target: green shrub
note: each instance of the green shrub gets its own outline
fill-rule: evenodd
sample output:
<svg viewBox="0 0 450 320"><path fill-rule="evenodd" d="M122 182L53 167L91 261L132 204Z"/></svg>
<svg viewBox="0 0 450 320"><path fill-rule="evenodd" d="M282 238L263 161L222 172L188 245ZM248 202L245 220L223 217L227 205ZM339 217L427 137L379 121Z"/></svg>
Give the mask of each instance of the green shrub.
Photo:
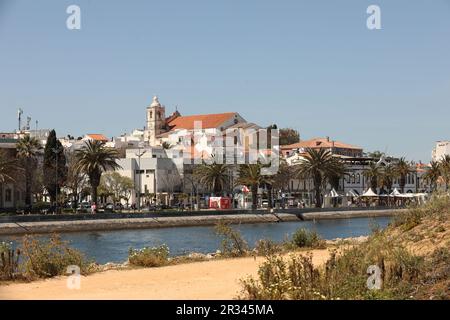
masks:
<svg viewBox="0 0 450 320"><path fill-rule="evenodd" d="M332 252L327 262L319 267L313 266L311 254L295 254L286 259L279 256L269 256L265 262L260 266L257 278L249 278L242 281L241 299L297 299L301 300L342 299L409 299L426 279L431 267L423 258L413 255L401 246L396 245L380 231L373 235L366 243L341 249L340 253ZM368 276L367 271L370 265L377 265L382 271L382 287L378 290L372 290L367 287ZM444 252L440 252L437 259L447 261L448 255ZM439 278L448 274L443 268L439 274Z"/></svg>
<svg viewBox="0 0 450 320"><path fill-rule="evenodd" d="M240 233L232 228L227 224L220 222L215 227L215 233L222 237L221 247L221 251L224 256L237 257L244 256L248 254L248 245Z"/></svg>
<svg viewBox="0 0 450 320"><path fill-rule="evenodd" d="M24 257L24 270L27 276L31 278L47 278L66 274L68 266L75 265L79 267L82 274L86 274L89 273L89 263L81 252L68 246L68 242L62 241L58 235L52 235L48 241L40 241L30 236L25 236L22 243L22 250Z"/></svg>
<svg viewBox="0 0 450 320"><path fill-rule="evenodd" d="M258 255L264 256L268 256L273 255L282 251L282 246L275 242L269 239L260 239L262 240L258 240L256 244L255 249Z"/></svg>
<svg viewBox="0 0 450 320"><path fill-rule="evenodd" d="M20 250L18 249L16 250L12 249L11 243L1 242L0 245L0 280L11 280L16 278L20 276L19 271L19 266Z"/></svg>
<svg viewBox="0 0 450 320"><path fill-rule="evenodd" d="M294 247L301 248L317 248L324 247L325 243L321 238L316 231L307 230L307 229L302 228L300 229L299 229L293 234L291 242Z"/></svg>
<svg viewBox="0 0 450 320"><path fill-rule="evenodd" d="M450 213L450 197L448 194L434 193L431 198L426 204L420 206L414 205L409 208L405 211L398 215L394 218L391 224L392 227L401 227L403 231L407 231L413 228L421 223L424 217L434 217L441 221L445 221L448 217Z"/></svg>
<svg viewBox="0 0 450 320"><path fill-rule="evenodd" d="M129 253L128 259L130 264L135 266L148 267L159 267L168 264L169 260L169 249L166 245L162 245L158 247L146 247L142 249L136 249L130 248Z"/></svg>

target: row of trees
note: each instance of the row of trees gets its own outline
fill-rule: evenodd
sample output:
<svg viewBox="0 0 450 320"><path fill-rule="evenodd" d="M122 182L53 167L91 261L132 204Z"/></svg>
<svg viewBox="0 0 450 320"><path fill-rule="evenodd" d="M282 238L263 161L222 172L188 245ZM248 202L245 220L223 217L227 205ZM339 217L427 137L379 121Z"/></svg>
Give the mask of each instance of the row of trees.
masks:
<svg viewBox="0 0 450 320"><path fill-rule="evenodd" d="M62 188L71 190L75 206L78 200L78 191L85 180L89 184L92 201L97 204L98 196L98 191L102 175L105 171L116 170L119 166L116 161L119 157L118 151L107 147L99 141L87 141L84 147L72 153L67 153L57 138L54 129L49 134L43 154L43 161L41 161L43 148L36 138L26 135L17 142L15 157L4 153L0 154L0 183L14 182L24 190L25 196L24 202L27 208L31 207L33 194L39 197L45 194L49 196L52 202L57 202Z"/></svg>
<svg viewBox="0 0 450 320"><path fill-rule="evenodd" d="M438 186L438 182L441 177L443 181L447 192L449 190L450 182L450 155L445 155L441 160L437 161L432 161L429 168L425 174L424 173L424 178L429 182L433 190L436 190Z"/></svg>
<svg viewBox="0 0 450 320"><path fill-rule="evenodd" d="M378 190L376 189L379 188L386 191L390 193L395 180L398 179L399 184L401 193L404 193L405 186L407 181L407 175L415 171L415 168L404 158L400 158L397 162L393 163L389 163L381 165L376 162L372 162L369 166L364 172L364 176L369 182L370 187L374 190Z"/></svg>
<svg viewBox="0 0 450 320"><path fill-rule="evenodd" d="M305 158L298 165L291 167L285 161L281 161L277 174L273 175L262 175L261 171L264 166L262 163L240 165L238 169L238 178L235 184L249 186L252 197L252 207L256 209L258 188L263 187L267 189L269 207L273 206L273 190L280 189L284 189L292 178L312 179L314 188L316 206L321 207L321 194L324 187L329 183L336 187L340 179L345 173L345 166L339 159L335 157L328 151L324 149L307 149ZM225 164L211 163L213 164L205 164L197 168L194 173L198 178L200 183L207 186L215 193L221 193L226 187L229 180L230 182L229 173L230 175L229 165Z"/></svg>
<svg viewBox="0 0 450 320"><path fill-rule="evenodd" d="M265 187L268 192L269 207L272 205L272 190L281 189L285 190L291 178L311 180L313 187L316 208L320 207L322 202L322 194L328 184L333 188L338 189L340 179L349 174L346 169L344 163L338 158L334 157L330 151L323 149L307 149L304 158L296 166L289 166L285 161L281 161L277 175L267 176L261 175L262 164L240 165L238 171L239 177L236 182L250 187L253 208L256 208L258 187ZM390 193L397 178L402 193L404 193L408 175L415 171L414 165L402 157L398 161L382 164L374 161L364 170L363 174L372 189L376 190L379 188ZM228 165L214 163L208 165L204 164L195 171L200 183L207 186L215 193L220 193L225 190L229 179L230 170ZM450 183L450 156L446 156L439 162L432 162L423 178L429 182L434 191L437 187L437 183L440 177L443 178L447 191Z"/></svg>

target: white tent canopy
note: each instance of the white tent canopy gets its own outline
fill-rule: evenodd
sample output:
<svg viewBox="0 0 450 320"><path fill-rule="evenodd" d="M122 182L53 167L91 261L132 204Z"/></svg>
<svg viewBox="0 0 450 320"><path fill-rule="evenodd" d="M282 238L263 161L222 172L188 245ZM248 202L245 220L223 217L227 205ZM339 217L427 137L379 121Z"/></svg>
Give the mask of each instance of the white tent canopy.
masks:
<svg viewBox="0 0 450 320"><path fill-rule="evenodd" d="M341 197L334 188L330 191L330 195L328 195L334 198Z"/></svg>
<svg viewBox="0 0 450 320"><path fill-rule="evenodd" d="M373 188L369 188L362 196L363 197L378 197L378 195L371 189Z"/></svg>
<svg viewBox="0 0 450 320"><path fill-rule="evenodd" d="M399 189L395 188L390 195L393 196L394 196L398 197L402 195L398 190Z"/></svg>
<svg viewBox="0 0 450 320"><path fill-rule="evenodd" d="M348 197L354 197L356 198L360 196L353 190L351 190L347 192L346 195Z"/></svg>

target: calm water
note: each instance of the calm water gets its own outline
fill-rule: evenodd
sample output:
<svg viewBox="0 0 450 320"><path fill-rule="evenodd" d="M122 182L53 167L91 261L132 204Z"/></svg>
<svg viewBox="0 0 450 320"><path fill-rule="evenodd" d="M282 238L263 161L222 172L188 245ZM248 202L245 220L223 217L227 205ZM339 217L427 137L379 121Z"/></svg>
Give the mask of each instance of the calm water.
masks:
<svg viewBox="0 0 450 320"><path fill-rule="evenodd" d="M62 239L70 241L71 245L85 253L88 257L100 263L126 261L129 247L139 248L164 244L168 245L172 255L179 255L192 252L208 253L216 251L220 245L220 238L214 234L214 227L185 227L154 229L128 230L116 231L67 233L62 235ZM313 221L307 221L275 223L267 223L234 225L241 233L250 246L254 246L257 240L265 238L280 241L284 240L286 236L291 236L299 227L315 230L325 239L329 239L360 236L370 234L373 226L386 227L390 220L390 217L377 217L373 218L360 218ZM0 241L11 241L15 243L21 238L13 237L0 237ZM49 236L41 236L46 239Z"/></svg>

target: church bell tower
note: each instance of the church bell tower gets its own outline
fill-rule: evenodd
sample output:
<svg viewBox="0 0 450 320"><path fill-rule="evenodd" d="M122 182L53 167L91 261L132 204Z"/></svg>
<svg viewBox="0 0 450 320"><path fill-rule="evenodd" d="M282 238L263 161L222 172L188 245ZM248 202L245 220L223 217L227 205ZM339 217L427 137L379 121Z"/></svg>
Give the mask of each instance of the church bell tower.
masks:
<svg viewBox="0 0 450 320"><path fill-rule="evenodd" d="M156 136L164 132L165 122L165 107L161 105L159 101L157 96L154 96L151 105L147 107L147 113L146 117L147 117L146 139L150 146L154 146L158 144Z"/></svg>

